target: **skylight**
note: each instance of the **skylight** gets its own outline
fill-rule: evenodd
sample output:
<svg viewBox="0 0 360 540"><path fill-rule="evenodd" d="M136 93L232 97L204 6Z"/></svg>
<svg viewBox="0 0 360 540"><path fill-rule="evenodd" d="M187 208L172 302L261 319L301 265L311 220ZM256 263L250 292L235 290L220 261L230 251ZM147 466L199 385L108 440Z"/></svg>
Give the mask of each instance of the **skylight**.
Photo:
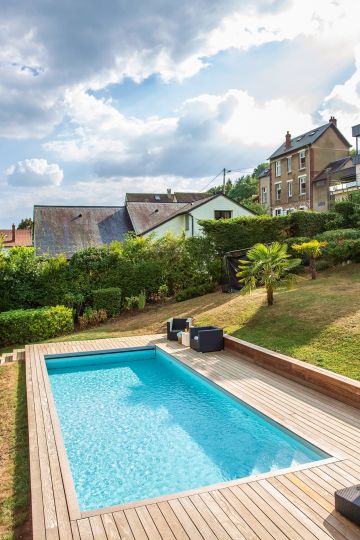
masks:
<svg viewBox="0 0 360 540"><path fill-rule="evenodd" d="M303 137L304 136L301 136L297 138L297 142L301 140Z"/></svg>
<svg viewBox="0 0 360 540"><path fill-rule="evenodd" d="M155 195L154 197L156 201L160 201L160 195Z"/></svg>

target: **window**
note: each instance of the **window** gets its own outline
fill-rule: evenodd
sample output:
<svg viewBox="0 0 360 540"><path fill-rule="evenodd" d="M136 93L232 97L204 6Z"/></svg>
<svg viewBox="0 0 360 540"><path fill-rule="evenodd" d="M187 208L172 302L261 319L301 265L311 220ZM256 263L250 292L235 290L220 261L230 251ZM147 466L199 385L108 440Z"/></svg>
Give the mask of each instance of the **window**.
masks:
<svg viewBox="0 0 360 540"><path fill-rule="evenodd" d="M291 180L287 181L288 196L289 198L293 196L293 180Z"/></svg>
<svg viewBox="0 0 360 540"><path fill-rule="evenodd" d="M156 201L160 201L161 199L160 195L155 195L154 197Z"/></svg>
<svg viewBox="0 0 360 540"><path fill-rule="evenodd" d="M276 208L274 211L274 215L277 216L281 216L282 214L282 208Z"/></svg>
<svg viewBox="0 0 360 540"><path fill-rule="evenodd" d="M303 150L299 152L299 169L305 169L306 167L306 161L305 150Z"/></svg>
<svg viewBox="0 0 360 540"><path fill-rule="evenodd" d="M276 184L275 182L275 200L277 200L277 201L281 199L281 182L277 182Z"/></svg>
<svg viewBox="0 0 360 540"><path fill-rule="evenodd" d="M261 192L262 193L261 200L262 204L267 204L268 202L268 196L267 189L266 187L262 187Z"/></svg>
<svg viewBox="0 0 360 540"><path fill-rule="evenodd" d="M302 176L299 176L299 194L301 195L305 195L306 193L306 175Z"/></svg>
<svg viewBox="0 0 360 540"><path fill-rule="evenodd" d="M281 161L279 160L278 159L275 163L275 176L277 177L281 176Z"/></svg>
<svg viewBox="0 0 360 540"><path fill-rule="evenodd" d="M292 158L291 156L287 158L287 172L290 173L292 172Z"/></svg>
<svg viewBox="0 0 360 540"><path fill-rule="evenodd" d="M295 211L295 209L293 208L289 208L288 210L287 208L286 215L288 215Z"/></svg>
<svg viewBox="0 0 360 540"><path fill-rule="evenodd" d="M190 218L189 214L186 214L185 217L185 230L188 231L190 227Z"/></svg>
<svg viewBox="0 0 360 540"><path fill-rule="evenodd" d="M228 210L215 210L214 213L214 218L217 219L230 219L232 216L232 211Z"/></svg>

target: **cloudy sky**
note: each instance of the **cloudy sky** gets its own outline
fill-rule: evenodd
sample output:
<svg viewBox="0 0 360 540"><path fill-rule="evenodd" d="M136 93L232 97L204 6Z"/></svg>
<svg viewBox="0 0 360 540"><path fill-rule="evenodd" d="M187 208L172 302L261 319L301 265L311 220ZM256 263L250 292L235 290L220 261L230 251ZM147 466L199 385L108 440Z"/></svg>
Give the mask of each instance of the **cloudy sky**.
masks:
<svg viewBox="0 0 360 540"><path fill-rule="evenodd" d="M360 123L360 36L358 26L360 7L358 0L221 0L183 0L177 3L166 0L108 0L104 3L93 0L32 1L27 4L19 0L0 0L0 227L7 227L32 213L33 204L123 204L125 191L138 191L201 189L223 168L248 169L265 160L271 151L280 144L288 128L294 136L326 121L334 114L342 131L351 141L351 124Z"/></svg>

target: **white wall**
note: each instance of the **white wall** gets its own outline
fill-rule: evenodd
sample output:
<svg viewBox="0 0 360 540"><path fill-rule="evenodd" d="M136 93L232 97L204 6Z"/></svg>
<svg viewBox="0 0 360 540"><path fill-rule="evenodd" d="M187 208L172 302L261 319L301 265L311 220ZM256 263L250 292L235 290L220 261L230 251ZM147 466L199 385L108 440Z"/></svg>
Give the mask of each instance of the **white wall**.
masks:
<svg viewBox="0 0 360 540"><path fill-rule="evenodd" d="M214 219L215 213L214 215L215 210L228 210L232 211L232 218L237 217L252 216L253 214L248 210L238 205L231 200L221 195L207 202L191 211L194 218L194 235L202 235L202 230L198 223L198 220ZM191 217L190 219L190 236L191 234Z"/></svg>
<svg viewBox="0 0 360 540"><path fill-rule="evenodd" d="M176 216L176 217L160 225L156 228L149 232L144 234L143 236L147 237L153 234L154 238L159 238L170 232L175 236L179 236L184 233L185 225L185 215Z"/></svg>

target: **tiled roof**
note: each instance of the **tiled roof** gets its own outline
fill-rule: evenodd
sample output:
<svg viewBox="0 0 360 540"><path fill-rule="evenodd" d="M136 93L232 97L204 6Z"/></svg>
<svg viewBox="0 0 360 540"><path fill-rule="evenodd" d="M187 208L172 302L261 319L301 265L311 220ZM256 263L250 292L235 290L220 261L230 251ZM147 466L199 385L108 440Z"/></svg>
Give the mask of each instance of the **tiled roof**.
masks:
<svg viewBox="0 0 360 540"><path fill-rule="evenodd" d="M148 193L126 193L126 198L125 196L126 203L166 203L170 203L174 202L174 194Z"/></svg>
<svg viewBox="0 0 360 540"><path fill-rule="evenodd" d="M5 237L4 243L3 243L2 247L8 248L18 246L32 247L32 233L30 229L15 229L15 241L12 241L12 237L13 233L12 229L0 229L0 235Z"/></svg>
<svg viewBox="0 0 360 540"><path fill-rule="evenodd" d="M212 198L213 194L214 193L204 192L175 192L174 194L175 198L178 203L182 202L187 203L192 203L198 201L203 201L203 200L208 198Z"/></svg>
<svg viewBox="0 0 360 540"><path fill-rule="evenodd" d="M315 182L328 179L330 177L331 179L338 180L355 177L356 175L356 171L351 157L344 157L346 158L339 159L329 163L313 180Z"/></svg>
<svg viewBox="0 0 360 540"><path fill-rule="evenodd" d="M151 202L127 202L127 208L134 230L137 234L141 234L148 230L153 228L168 220L170 217L174 217L178 212L188 206L186 203L163 203L159 202L155 203Z"/></svg>
<svg viewBox="0 0 360 540"><path fill-rule="evenodd" d="M336 126L331 122L328 123L305 133L292 138L291 139L291 146L286 148L285 141L275 151L270 157L269 159L273 159L282 155L290 152L299 150L304 147L313 143L328 129L331 128L335 129L337 133L349 147L351 146Z"/></svg>
<svg viewBox="0 0 360 540"><path fill-rule="evenodd" d="M270 175L270 168L268 168L264 169L258 176L258 179L261 178L265 177Z"/></svg>
<svg viewBox="0 0 360 540"><path fill-rule="evenodd" d="M113 241L121 241L127 232L133 230L127 211L125 207L69 206L34 206L34 243L37 255L46 254L50 256L64 254L69 258L77 251L93 246L99 246L109 244Z"/></svg>

